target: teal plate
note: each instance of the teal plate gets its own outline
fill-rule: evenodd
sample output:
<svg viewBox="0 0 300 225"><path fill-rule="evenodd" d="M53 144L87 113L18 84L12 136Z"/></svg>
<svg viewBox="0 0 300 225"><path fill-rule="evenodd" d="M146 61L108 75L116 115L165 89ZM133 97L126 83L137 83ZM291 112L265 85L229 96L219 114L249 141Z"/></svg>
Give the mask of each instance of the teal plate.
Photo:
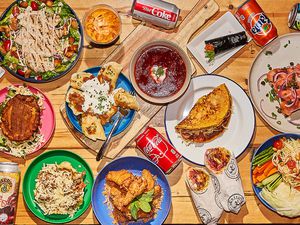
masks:
<svg viewBox="0 0 300 225"><path fill-rule="evenodd" d="M37 157L29 166L24 176L23 181L23 195L25 202L27 206L34 215L43 220L50 223L54 223L58 224L63 223L67 223L76 219L82 215L88 208L90 204L91 200L91 192L94 180L92 171L86 161L76 154L69 151L61 150L51 150ZM59 164L64 161L70 162L73 168L79 172L86 171L84 182L86 184L84 197L83 202L72 218L67 215L44 215L43 212L34 201L34 191L36 183L35 180L37 177L39 172L42 168L44 164L52 164L56 163Z"/></svg>

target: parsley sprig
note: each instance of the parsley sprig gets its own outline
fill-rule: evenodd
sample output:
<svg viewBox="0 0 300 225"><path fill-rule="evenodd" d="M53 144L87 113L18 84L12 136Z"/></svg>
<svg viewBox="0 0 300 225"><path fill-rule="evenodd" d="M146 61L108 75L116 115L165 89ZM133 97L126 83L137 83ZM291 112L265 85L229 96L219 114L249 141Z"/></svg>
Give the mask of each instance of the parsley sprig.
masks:
<svg viewBox="0 0 300 225"><path fill-rule="evenodd" d="M154 72L155 76L159 78L164 75L164 68L162 66L158 66L158 67Z"/></svg>

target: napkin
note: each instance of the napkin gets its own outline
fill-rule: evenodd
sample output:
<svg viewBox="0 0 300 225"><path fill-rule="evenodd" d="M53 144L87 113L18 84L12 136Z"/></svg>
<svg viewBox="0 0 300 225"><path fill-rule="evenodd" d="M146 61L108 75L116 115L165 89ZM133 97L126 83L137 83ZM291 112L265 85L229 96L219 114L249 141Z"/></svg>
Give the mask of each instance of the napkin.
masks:
<svg viewBox="0 0 300 225"><path fill-rule="evenodd" d="M237 214L240 210L242 206L245 202L245 198L242 184L237 163L234 154L230 151L224 148L214 148L212 149L208 149L205 154L205 164L209 171L212 176L215 176L215 186L216 192L218 196L219 201L225 211L230 212ZM216 159L216 161L213 160Z"/></svg>
<svg viewBox="0 0 300 225"><path fill-rule="evenodd" d="M187 171L185 180L187 185L189 189L194 203L196 207L201 219L204 224L213 225L217 223L222 214L223 210L222 206L218 200L218 197L214 186L216 181L214 176L210 176L208 171L204 167L194 168L189 167ZM195 180L197 180L197 182L201 188L197 187ZM198 173L198 178L197 176Z"/></svg>

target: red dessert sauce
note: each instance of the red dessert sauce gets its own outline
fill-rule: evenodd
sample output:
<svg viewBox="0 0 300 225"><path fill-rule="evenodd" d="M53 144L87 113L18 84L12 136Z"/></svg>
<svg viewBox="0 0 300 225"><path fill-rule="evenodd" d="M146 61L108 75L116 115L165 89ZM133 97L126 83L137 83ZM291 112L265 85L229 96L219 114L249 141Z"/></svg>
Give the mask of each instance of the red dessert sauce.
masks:
<svg viewBox="0 0 300 225"><path fill-rule="evenodd" d="M178 52L174 49L163 45L157 45L145 49L138 58L135 65L135 71L134 73L136 82L139 88L146 94L152 97L166 97L171 96L177 93L182 87L186 79L187 73L185 64L182 58ZM157 68L159 67L163 69L165 78L160 82L159 82L153 78L153 74L151 75L153 68Z"/></svg>

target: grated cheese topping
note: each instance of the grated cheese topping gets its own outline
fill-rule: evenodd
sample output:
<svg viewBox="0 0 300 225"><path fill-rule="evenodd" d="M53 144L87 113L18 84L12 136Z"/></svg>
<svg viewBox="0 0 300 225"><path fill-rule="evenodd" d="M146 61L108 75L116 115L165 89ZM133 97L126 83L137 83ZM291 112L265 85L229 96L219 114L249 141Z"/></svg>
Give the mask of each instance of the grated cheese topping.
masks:
<svg viewBox="0 0 300 225"><path fill-rule="evenodd" d="M85 185L83 181L86 172L77 172L72 166L69 162L63 162L60 164L44 164L36 179L36 186L34 191L35 201L37 205L41 208L45 215L60 214L68 215L72 218L76 212L79 208L83 202L84 192Z"/></svg>

